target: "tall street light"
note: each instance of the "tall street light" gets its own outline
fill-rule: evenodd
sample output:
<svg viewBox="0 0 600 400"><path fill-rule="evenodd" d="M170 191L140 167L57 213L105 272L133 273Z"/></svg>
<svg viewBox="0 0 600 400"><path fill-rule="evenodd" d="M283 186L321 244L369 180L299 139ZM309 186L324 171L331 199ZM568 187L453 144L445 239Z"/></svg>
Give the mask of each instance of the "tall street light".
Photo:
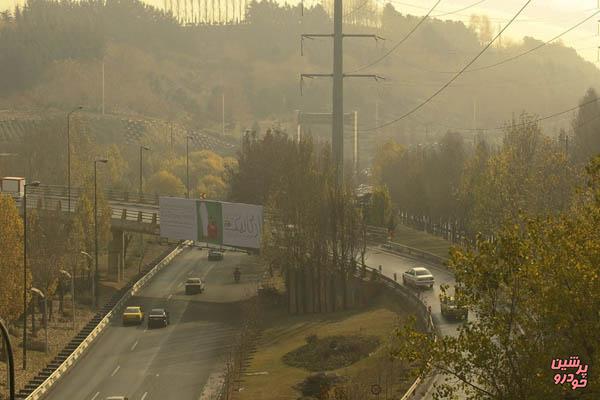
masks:
<svg viewBox="0 0 600 400"><path fill-rule="evenodd" d="M14 360L13 356L12 347L8 330L2 319L0 319L0 334L2 335L7 355L7 360L8 378L9 396L9 400L15 400L15 381Z"/></svg>
<svg viewBox="0 0 600 400"><path fill-rule="evenodd" d="M140 203L142 202L143 186L143 151L145 150L149 151L151 150L149 147L141 145L140 148L140 159L139 180L139 195Z"/></svg>
<svg viewBox="0 0 600 400"><path fill-rule="evenodd" d="M71 213L71 168L70 133L70 118L73 113L83 109L82 105L77 107L70 111L67 115L67 158L68 166L67 170L68 180L68 212Z"/></svg>
<svg viewBox="0 0 600 400"><path fill-rule="evenodd" d="M38 180L30 183L25 183L24 187L23 204L24 245L23 252L23 279L23 303L24 307L23 312L23 355L22 366L23 370L26 370L27 350L27 282L27 200L27 190L28 186L37 187L41 184Z"/></svg>
<svg viewBox="0 0 600 400"><path fill-rule="evenodd" d="M74 280L74 271L70 273L64 270L63 270L58 271L66 277L66 278L71 280L71 287L72 307L72 329L75 330L75 302L74 297L75 293L74 288L75 281Z"/></svg>
<svg viewBox="0 0 600 400"><path fill-rule="evenodd" d="M99 295L98 290L99 272L98 267L98 231L97 227L98 223L97 218L97 164L100 163L106 163L109 161L104 158L94 160L94 224L95 246L95 260L94 283L94 307L97 308L98 306L98 299Z"/></svg>
<svg viewBox="0 0 600 400"><path fill-rule="evenodd" d="M186 187L187 191L186 193L186 197L189 198L189 194L190 190L189 185L189 140L194 138L192 136L188 135L186 137Z"/></svg>
<svg viewBox="0 0 600 400"><path fill-rule="evenodd" d="M37 295L44 300L44 317L45 339L45 351L47 355L48 353L48 321L47 316L48 312L47 303L47 298L41 290L37 288L33 287L29 290L33 293ZM35 312L32 317L35 318Z"/></svg>
<svg viewBox="0 0 600 400"><path fill-rule="evenodd" d="M91 263L93 262L94 258L88 253L84 251L80 251L80 254L85 255L88 260L88 269L87 267L88 273L88 281L91 275L92 281L91 290L91 294L92 300L94 297L94 285L93 281L94 281L93 275L91 272Z"/></svg>

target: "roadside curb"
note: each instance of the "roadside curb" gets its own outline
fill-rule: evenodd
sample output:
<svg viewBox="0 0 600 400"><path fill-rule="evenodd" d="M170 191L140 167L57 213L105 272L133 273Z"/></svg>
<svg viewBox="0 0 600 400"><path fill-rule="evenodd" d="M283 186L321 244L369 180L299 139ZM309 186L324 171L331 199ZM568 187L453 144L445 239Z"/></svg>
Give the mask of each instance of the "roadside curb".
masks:
<svg viewBox="0 0 600 400"><path fill-rule="evenodd" d="M73 348L69 355L50 373L47 368L37 376L43 377L47 375L44 380L29 394L21 392L16 399L37 400L43 398L53 386L77 361L84 353L86 349L92 345L94 340L101 334L121 307L136 293L157 273L170 263L173 258L183 251L183 249L190 243L187 241L179 245L162 259L136 282L128 288L114 304L112 299L99 313L105 314L85 338L78 338L81 333L74 337L73 339L57 357ZM92 324L99 316L97 315L88 325ZM79 341L78 345L74 346L73 341ZM32 386L31 380L25 388ZM52 361L49 365L53 365ZM35 382L36 378L32 381Z"/></svg>

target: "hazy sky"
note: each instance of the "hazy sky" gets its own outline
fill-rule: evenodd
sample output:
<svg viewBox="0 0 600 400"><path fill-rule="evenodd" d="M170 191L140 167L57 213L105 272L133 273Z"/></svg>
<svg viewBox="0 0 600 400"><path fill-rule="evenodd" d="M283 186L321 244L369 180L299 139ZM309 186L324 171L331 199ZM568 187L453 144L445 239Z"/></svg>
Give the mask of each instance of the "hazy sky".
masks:
<svg viewBox="0 0 600 400"><path fill-rule="evenodd" d="M516 22L511 25L506 32L507 36L518 39L526 35L535 37L543 40L547 40L559 34L598 10L598 0L533 0ZM442 0L432 15L454 12L470 5L477 5L457 13L439 16L443 19L454 19L468 22L469 16L474 13L487 15L491 18L497 30L498 24L504 24L521 7L525 0ZM574 48L585 58L597 64L598 48L600 41L598 22L600 14L566 35L562 39L565 44ZM423 15L437 0L390 0L395 8L403 13L409 13L415 15ZM22 0L0 0L0 9L14 8L15 4L22 3ZM151 4L162 5L162 0L146 0ZM383 0L373 0L383 5L389 1ZM306 0L306 4L310 4L312 0Z"/></svg>

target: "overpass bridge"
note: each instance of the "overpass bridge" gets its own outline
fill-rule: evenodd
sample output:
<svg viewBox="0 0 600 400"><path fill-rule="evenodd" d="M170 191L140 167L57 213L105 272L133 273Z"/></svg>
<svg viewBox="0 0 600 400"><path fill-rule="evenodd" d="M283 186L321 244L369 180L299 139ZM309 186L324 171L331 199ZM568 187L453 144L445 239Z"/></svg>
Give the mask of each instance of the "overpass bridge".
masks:
<svg viewBox="0 0 600 400"><path fill-rule="evenodd" d="M103 192L111 209L111 238L108 245L108 272L119 278L119 271L123 271L125 254L125 232L159 236L160 230L160 219L158 201L158 195L142 195L108 189ZM27 192L27 209L34 209L58 211L66 218L76 210L82 195L82 189L72 187L70 210L68 203L68 190L66 186L41 185L37 187L28 187ZM22 198L17 198L16 203L21 215L23 211Z"/></svg>

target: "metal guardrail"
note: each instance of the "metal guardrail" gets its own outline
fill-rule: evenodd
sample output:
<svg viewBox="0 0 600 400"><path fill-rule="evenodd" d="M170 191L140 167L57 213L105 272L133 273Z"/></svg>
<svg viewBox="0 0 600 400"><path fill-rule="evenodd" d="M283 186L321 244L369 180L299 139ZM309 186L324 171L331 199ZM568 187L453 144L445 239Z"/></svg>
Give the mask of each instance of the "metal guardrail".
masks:
<svg viewBox="0 0 600 400"><path fill-rule="evenodd" d="M385 276L377 269L369 267L366 267L367 271L377 276L385 286L391 289L397 294L404 298L410 306L417 310L417 314L429 334L435 333L436 335L433 339L437 341L437 335L439 335L439 331L436 327L433 321L430 306L428 306L411 290L397 282L393 279ZM423 376L418 376L413 383L401 398L401 400L406 400L413 396L423 380Z"/></svg>
<svg viewBox="0 0 600 400"><path fill-rule="evenodd" d="M135 283L124 288L124 293L121 291L115 294L121 297L117 299L113 298L92 320L88 325L99 319L99 314L104 314L95 327L89 332L85 338L78 338L81 334L77 335L72 341L78 341L79 343L61 363L33 390L22 390L17 397L18 399L35 400L41 399L48 391L60 378L78 359L92 343L116 315L122 306L136 293L158 272L183 250L184 247L190 244L189 240L179 245L157 263ZM64 349L68 349L71 343ZM86 331L85 327L82 331Z"/></svg>
<svg viewBox="0 0 600 400"><path fill-rule="evenodd" d="M383 248L404 255L415 256L422 259L439 264L439 265L446 266L448 262L448 259L426 251L397 243L389 240L388 231L384 228L371 226L367 226L367 238L382 244Z"/></svg>
<svg viewBox="0 0 600 400"><path fill-rule="evenodd" d="M153 194L145 193L129 192L112 189L105 189L104 193L108 201L145 204L158 205L159 201L159 195L154 193ZM28 194L41 194L50 197L61 197L66 199L68 196L68 187L60 185L41 185L36 188L28 188ZM71 195L72 201L76 201L83 193L83 189L80 187L75 187L71 186Z"/></svg>
<svg viewBox="0 0 600 400"><path fill-rule="evenodd" d="M407 246L393 242L389 241L382 245L383 248L402 255L416 256L417 257L443 266L447 266L449 260L429 252Z"/></svg>

